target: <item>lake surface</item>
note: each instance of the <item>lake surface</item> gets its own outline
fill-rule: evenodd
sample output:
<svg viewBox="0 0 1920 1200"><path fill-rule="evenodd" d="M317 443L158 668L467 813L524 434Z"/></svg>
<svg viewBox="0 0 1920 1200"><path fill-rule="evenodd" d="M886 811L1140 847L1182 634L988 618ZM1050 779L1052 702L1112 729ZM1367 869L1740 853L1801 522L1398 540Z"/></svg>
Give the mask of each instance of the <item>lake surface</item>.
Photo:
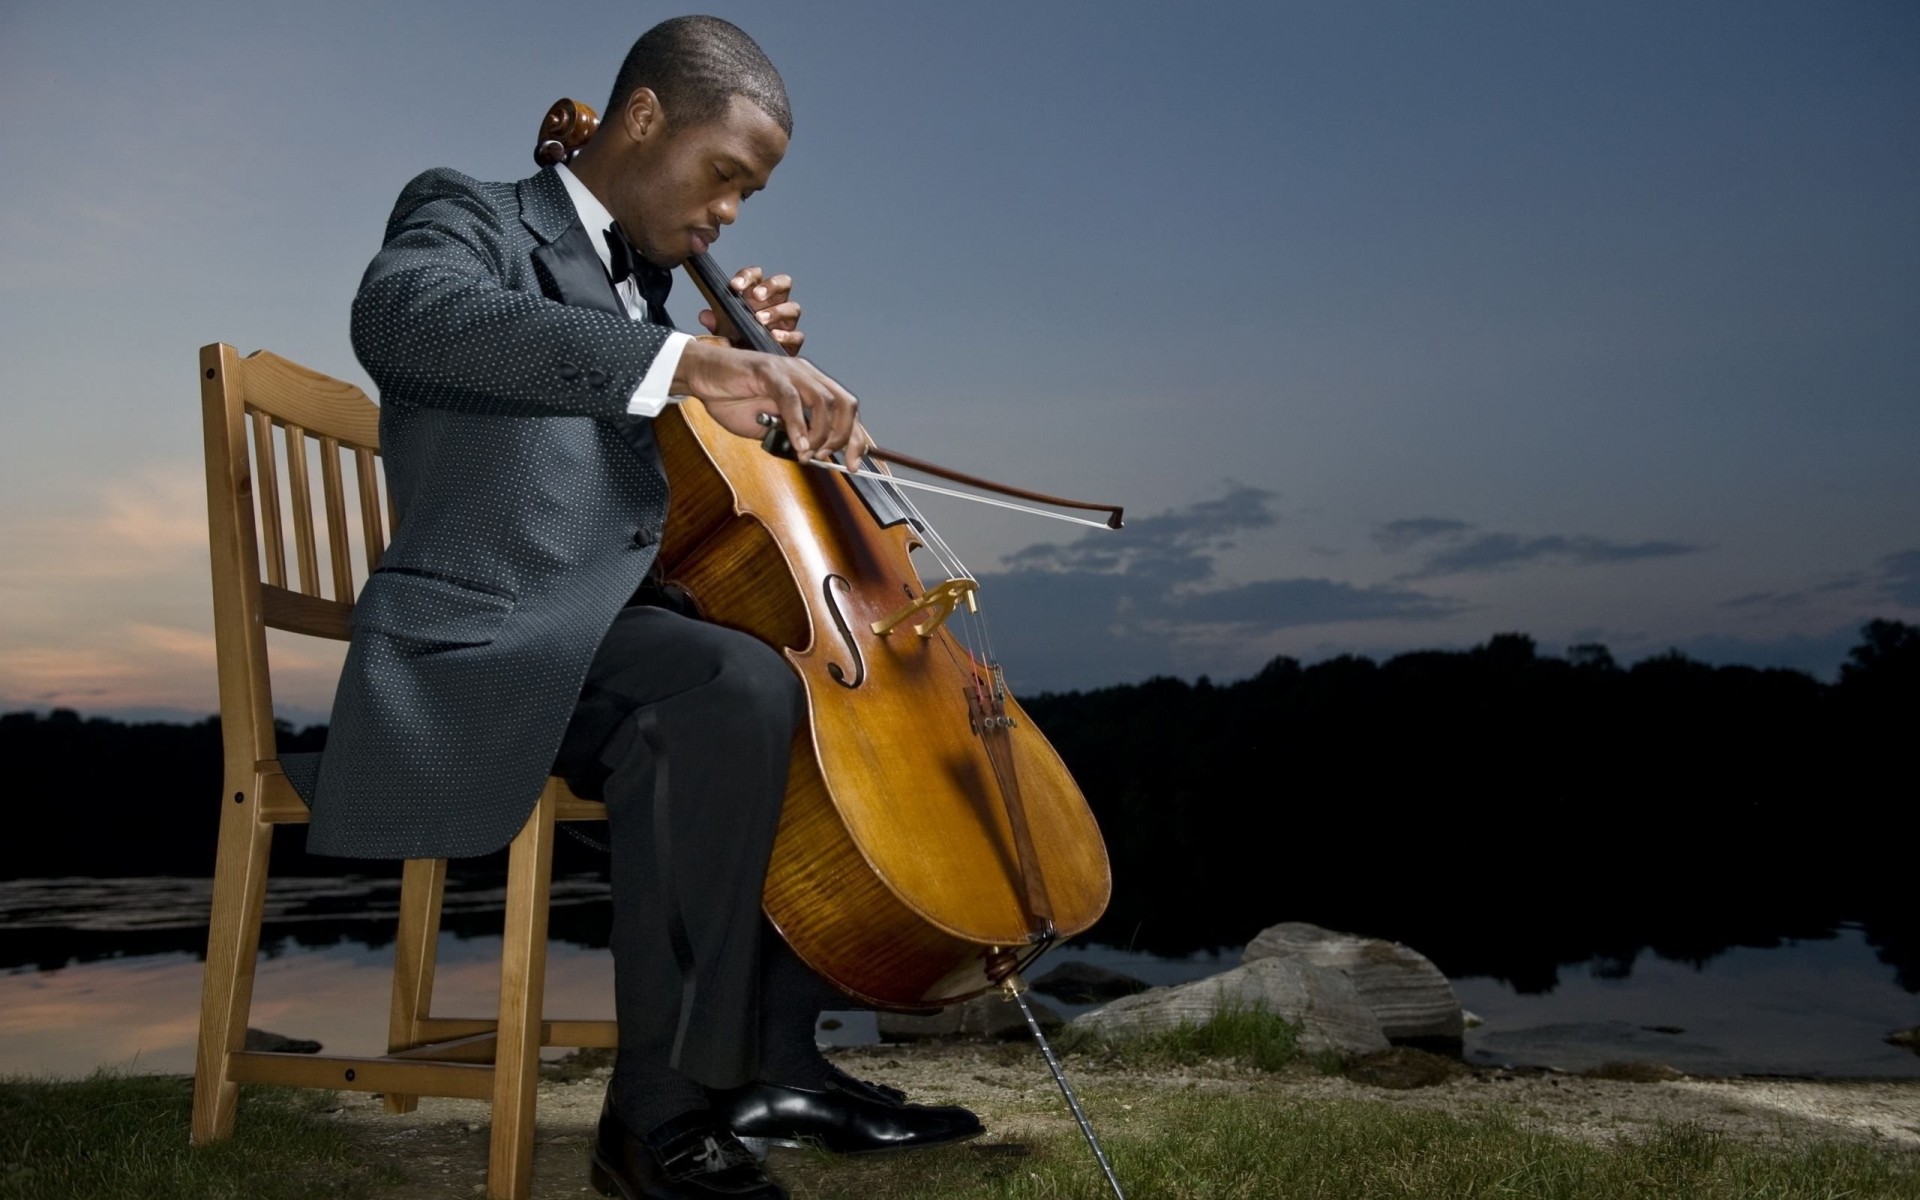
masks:
<svg viewBox="0 0 1920 1200"><path fill-rule="evenodd" d="M1485 1022L1467 1034L1465 1054L1472 1062L1546 1065L1575 1070L1611 1061L1654 1061L1702 1074L1758 1073L1842 1077L1920 1077L1920 1055L1885 1043L1887 1032L1920 1024L1920 997L1907 991L1857 927L1842 924L1823 936L1789 939L1765 948L1736 947L1695 964L1644 954L1563 965L1551 990L1525 994L1489 975L1454 979L1463 1004ZM83 1075L102 1065L161 1073L192 1070L209 886L199 879L0 880L0 1074ZM272 881L251 1025L351 1053L378 1053L384 1048L396 880L285 878ZM604 946L607 906L604 881L587 875L555 880L546 1010L556 1018L611 1017L612 971ZM443 1015L491 1015L497 983L499 888L456 881L447 897L434 1008ZM1086 961L1162 985L1200 978L1238 964L1238 950L1163 958L1114 947L1069 945L1051 952L1033 976L1067 960ZM822 1041L843 1044L874 1040L872 1013L842 1013ZM1068 1016L1087 1008L1037 997Z"/></svg>

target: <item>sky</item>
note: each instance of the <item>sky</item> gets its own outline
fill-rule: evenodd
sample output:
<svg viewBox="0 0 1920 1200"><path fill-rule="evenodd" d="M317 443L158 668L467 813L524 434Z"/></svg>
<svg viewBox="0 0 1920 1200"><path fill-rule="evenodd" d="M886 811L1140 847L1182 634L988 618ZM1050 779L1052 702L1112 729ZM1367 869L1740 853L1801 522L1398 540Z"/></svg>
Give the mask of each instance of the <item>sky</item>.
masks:
<svg viewBox="0 0 1920 1200"><path fill-rule="evenodd" d="M854 390L880 443L1030 488L1126 504L1128 528L1100 533L947 501L923 506L975 574L1007 676L1020 691L1095 686L1163 674L1243 677L1270 659L1472 646L1499 632L1528 632L1548 651L1601 641L1623 662L1676 648L1709 661L1794 666L1829 678L1868 618L1920 620L1920 11L1907 2L1327 3L715 4L759 40L786 77L797 125L789 157L714 252L795 275L810 357ZM524 177L540 115L563 94L601 106L627 45L671 9L580 0L564 8L482 2L105 4L90 0L0 0L0 417L0 707L193 716L216 708L195 357L202 343L266 349L369 388L347 342L348 305L396 195L413 174L443 164L489 180ZM276 651L276 704L298 720L325 716L339 647L290 644ZM692 325L684 281L670 308Z"/></svg>

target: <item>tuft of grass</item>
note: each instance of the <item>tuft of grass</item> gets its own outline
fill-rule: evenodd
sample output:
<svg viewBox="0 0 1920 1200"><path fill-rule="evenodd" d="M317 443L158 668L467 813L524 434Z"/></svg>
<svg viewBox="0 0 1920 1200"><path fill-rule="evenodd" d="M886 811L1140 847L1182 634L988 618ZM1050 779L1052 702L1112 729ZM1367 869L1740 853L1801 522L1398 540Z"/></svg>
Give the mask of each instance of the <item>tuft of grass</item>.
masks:
<svg viewBox="0 0 1920 1200"><path fill-rule="evenodd" d="M1663 1064L1619 1061L1605 1063L1581 1072L1584 1077L1592 1079L1639 1083L1669 1082L1686 1078L1681 1072Z"/></svg>
<svg viewBox="0 0 1920 1200"><path fill-rule="evenodd" d="M1730 1141L1689 1123L1662 1127L1643 1140L1596 1146L1536 1130L1505 1114L1459 1116L1363 1101L1287 1101L1269 1093L1087 1089L1082 1095L1123 1188L1135 1200L1429 1200L1913 1200L1920 1197L1920 1161L1859 1145L1820 1143L1794 1148L1758 1147ZM782 1152L771 1165L799 1200L1097 1200L1110 1195L1083 1141L1069 1127L1026 1139L1026 1150L976 1144L888 1158L853 1159Z"/></svg>
<svg viewBox="0 0 1920 1200"><path fill-rule="evenodd" d="M345 1130L318 1115L333 1104L331 1093L248 1087L243 1094L235 1137L198 1149L188 1144L192 1081L178 1077L122 1075L102 1072L80 1082L0 1077L0 1200L93 1200L98 1197L137 1197L141 1200L350 1200L377 1195L375 1188L401 1179L395 1168L362 1160Z"/></svg>
<svg viewBox="0 0 1920 1200"><path fill-rule="evenodd" d="M1233 1060L1263 1071L1278 1071L1300 1060L1299 1025L1257 1006L1248 1007L1226 1006L1202 1024L1183 1021L1174 1028L1120 1038L1078 1035L1066 1043L1071 1050L1096 1050L1130 1066L1192 1066L1209 1061Z"/></svg>

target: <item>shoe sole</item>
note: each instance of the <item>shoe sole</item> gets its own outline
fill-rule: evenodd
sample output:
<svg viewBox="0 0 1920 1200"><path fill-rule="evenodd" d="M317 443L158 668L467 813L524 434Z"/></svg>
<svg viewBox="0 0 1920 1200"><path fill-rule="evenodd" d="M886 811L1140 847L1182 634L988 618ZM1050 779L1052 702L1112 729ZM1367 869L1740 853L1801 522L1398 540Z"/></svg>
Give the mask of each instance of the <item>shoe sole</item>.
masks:
<svg viewBox="0 0 1920 1200"><path fill-rule="evenodd" d="M987 1130L982 1129L933 1140L923 1140L902 1144L880 1146L855 1150L835 1150L816 1138L783 1138L739 1137L739 1141L760 1161L765 1161L772 1148L805 1149L843 1156L887 1155L956 1144L982 1136Z"/></svg>

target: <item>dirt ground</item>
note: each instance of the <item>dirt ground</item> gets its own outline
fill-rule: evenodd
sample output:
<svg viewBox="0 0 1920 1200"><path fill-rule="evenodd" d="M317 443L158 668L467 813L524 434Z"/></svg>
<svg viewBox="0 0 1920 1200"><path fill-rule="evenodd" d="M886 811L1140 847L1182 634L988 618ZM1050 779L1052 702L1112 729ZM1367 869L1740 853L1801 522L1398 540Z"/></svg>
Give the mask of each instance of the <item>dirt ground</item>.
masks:
<svg viewBox="0 0 1920 1200"><path fill-rule="evenodd" d="M1660 1123L1693 1122L1731 1137L1775 1144L1788 1140L1842 1139L1872 1144L1896 1153L1920 1153L1920 1081L1853 1082L1770 1079L1675 1079L1659 1082L1628 1082L1540 1072L1462 1071L1436 1085L1413 1088L1380 1087L1306 1070L1275 1076L1221 1064L1148 1073L1077 1060L1068 1065L1075 1088L1089 1091L1145 1089L1258 1090L1278 1099L1364 1099L1406 1108L1437 1108L1462 1113L1498 1108L1555 1133L1599 1141L1642 1135ZM1017 1142L1041 1132L1071 1132L1072 1124L1041 1058L1027 1045L868 1047L834 1052L833 1057L850 1073L904 1087L916 1100L963 1103L980 1111L991 1129L985 1142ZM488 1126L486 1108L480 1102L427 1098L413 1115L388 1116L375 1095L343 1095L337 1118L349 1122L371 1152L391 1155L408 1174L410 1183L390 1193L394 1200L468 1200L484 1194ZM563 1069L541 1086L534 1200L591 1196L584 1160L605 1087L606 1069Z"/></svg>

